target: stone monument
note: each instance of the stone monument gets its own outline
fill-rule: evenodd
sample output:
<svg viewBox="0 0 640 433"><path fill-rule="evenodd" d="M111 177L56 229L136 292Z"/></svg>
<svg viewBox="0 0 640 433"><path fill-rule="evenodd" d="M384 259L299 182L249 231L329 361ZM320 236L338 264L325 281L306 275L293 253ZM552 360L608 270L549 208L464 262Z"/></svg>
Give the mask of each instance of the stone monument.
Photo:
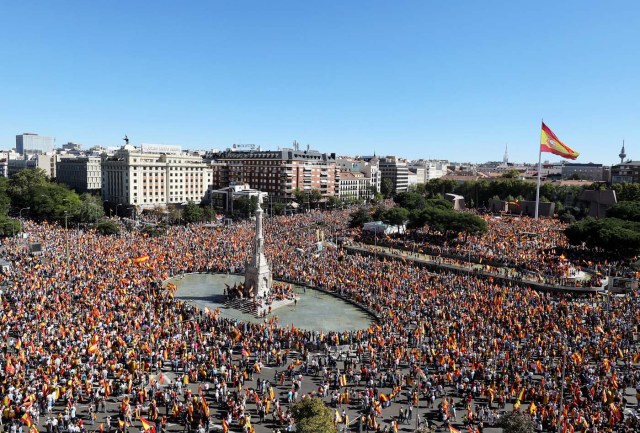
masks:
<svg viewBox="0 0 640 433"><path fill-rule="evenodd" d="M259 195L255 213L256 219L256 231L254 241L254 248L252 257L246 266L245 279L244 284L245 292L251 297L261 297L266 300L272 286L272 275L270 266L264 254L264 240L262 226L263 211L261 207L261 196Z"/></svg>

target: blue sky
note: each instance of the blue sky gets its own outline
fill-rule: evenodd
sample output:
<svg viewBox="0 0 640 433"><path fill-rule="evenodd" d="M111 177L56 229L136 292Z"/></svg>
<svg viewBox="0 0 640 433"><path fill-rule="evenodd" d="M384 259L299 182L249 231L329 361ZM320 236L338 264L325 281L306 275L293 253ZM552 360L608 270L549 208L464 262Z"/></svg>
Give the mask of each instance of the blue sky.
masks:
<svg viewBox="0 0 640 433"><path fill-rule="evenodd" d="M186 148L225 148L234 143L254 143L270 149L288 146L295 140L322 151L349 154L393 154L410 158L440 158L458 161L500 160L508 143L510 160L536 162L541 118L566 144L581 152L580 162L614 163L624 138L629 158L640 159L640 2L634 1L321 1L32 1L0 2L0 149L15 146L15 133L34 132L55 137L59 145L71 140L86 145L119 145L125 132L133 142L179 144ZM543 154L543 159L559 160L551 154Z"/></svg>

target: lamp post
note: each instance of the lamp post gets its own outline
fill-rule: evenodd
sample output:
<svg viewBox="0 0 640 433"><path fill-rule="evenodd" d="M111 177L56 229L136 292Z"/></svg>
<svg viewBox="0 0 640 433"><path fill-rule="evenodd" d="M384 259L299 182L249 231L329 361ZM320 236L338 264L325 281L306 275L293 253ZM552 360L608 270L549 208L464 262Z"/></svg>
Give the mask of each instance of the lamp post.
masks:
<svg viewBox="0 0 640 433"><path fill-rule="evenodd" d="M24 232L23 231L22 216L21 217L23 209L24 210L28 210L31 208L29 207L24 207L26 208L21 208L19 211L19 215L20 229L20 233Z"/></svg>
<svg viewBox="0 0 640 433"><path fill-rule="evenodd" d="M68 212L66 211L64 212L65 224L65 242L66 260L66 264L67 270L69 267L69 249L68 228Z"/></svg>

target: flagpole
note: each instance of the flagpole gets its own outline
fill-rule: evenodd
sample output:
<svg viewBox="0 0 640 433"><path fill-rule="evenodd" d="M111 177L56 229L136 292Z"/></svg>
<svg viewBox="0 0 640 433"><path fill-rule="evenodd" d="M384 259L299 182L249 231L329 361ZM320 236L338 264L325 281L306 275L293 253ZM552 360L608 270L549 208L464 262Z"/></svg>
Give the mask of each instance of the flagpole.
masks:
<svg viewBox="0 0 640 433"><path fill-rule="evenodd" d="M538 220L539 214L539 203L540 195L541 173L541 148L540 144L538 144L539 150L539 158L538 165L537 182L536 193L535 214L535 219Z"/></svg>

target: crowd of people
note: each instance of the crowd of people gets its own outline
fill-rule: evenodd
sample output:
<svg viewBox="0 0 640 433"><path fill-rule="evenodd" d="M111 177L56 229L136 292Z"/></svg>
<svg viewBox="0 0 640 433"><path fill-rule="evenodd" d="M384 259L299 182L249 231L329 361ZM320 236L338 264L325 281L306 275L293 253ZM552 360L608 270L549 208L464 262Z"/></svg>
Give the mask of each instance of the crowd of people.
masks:
<svg viewBox="0 0 640 433"><path fill-rule="evenodd" d="M482 214L481 217L487 222L488 232L478 235L467 235L462 233L453 239L447 239L440 234L422 230L405 232L391 236L382 236L375 241L378 245L431 255L446 263L459 265L478 264L489 267L507 269L525 279L552 285L595 287L602 287L604 277L600 271L606 268L608 272L612 270L620 275L627 275L630 271L626 265L636 260L632 257L624 263L616 263L615 269L608 269L609 263L586 249L570 247L564 234L565 224L555 219L544 218L537 220L521 216ZM361 233L358 237L372 244L372 234Z"/></svg>
<svg viewBox="0 0 640 433"><path fill-rule="evenodd" d="M218 311L200 310L179 299L163 283L171 276L191 272L242 272L249 256L254 226L249 222L214 228L203 225L169 227L167 234L152 238L133 231L105 237L93 231L65 230L57 225L24 222L29 241L42 243L42 255L30 254L23 239L3 239L2 253L12 266L1 277L0 324L2 351L0 358L0 392L3 422L10 428L36 428L46 416L46 431L126 431L140 420L144 430L164 431L172 419L188 430L208 431L212 422L226 431L255 432L257 423L270 419L282 431L293 431L292 402L317 396L336 408L336 424L349 425L347 410L356 410L367 430L390 431L417 416L442 428L450 424L476 431L498 419L508 404L532 417L540 431L574 432L638 431L637 407L627 407L626 387L640 388L638 343L639 299L635 293L602 303L597 300L539 293L515 281L499 281L468 273L428 271L409 261L399 262L327 248L312 255L308 247L318 240L318 226L332 235L346 232L347 213L341 211L269 218L265 223L265 243L274 278L317 287L343 295L371 311L377 319L367 330L326 332L279 326L272 314L257 324L222 318ZM510 256L520 264L539 259L534 251L563 242L551 223L504 221L489 226L496 233L468 241L474 245L493 246L492 258ZM504 239L507 225L518 224L540 233L523 247L524 239ZM105 408L105 400L120 403L104 422L95 421ZM346 347L355 356L340 363L328 355ZM302 393L300 384L307 378L319 384L313 391ZM264 366L275 368L274 378L264 378ZM388 415L392 404L399 415Z"/></svg>

